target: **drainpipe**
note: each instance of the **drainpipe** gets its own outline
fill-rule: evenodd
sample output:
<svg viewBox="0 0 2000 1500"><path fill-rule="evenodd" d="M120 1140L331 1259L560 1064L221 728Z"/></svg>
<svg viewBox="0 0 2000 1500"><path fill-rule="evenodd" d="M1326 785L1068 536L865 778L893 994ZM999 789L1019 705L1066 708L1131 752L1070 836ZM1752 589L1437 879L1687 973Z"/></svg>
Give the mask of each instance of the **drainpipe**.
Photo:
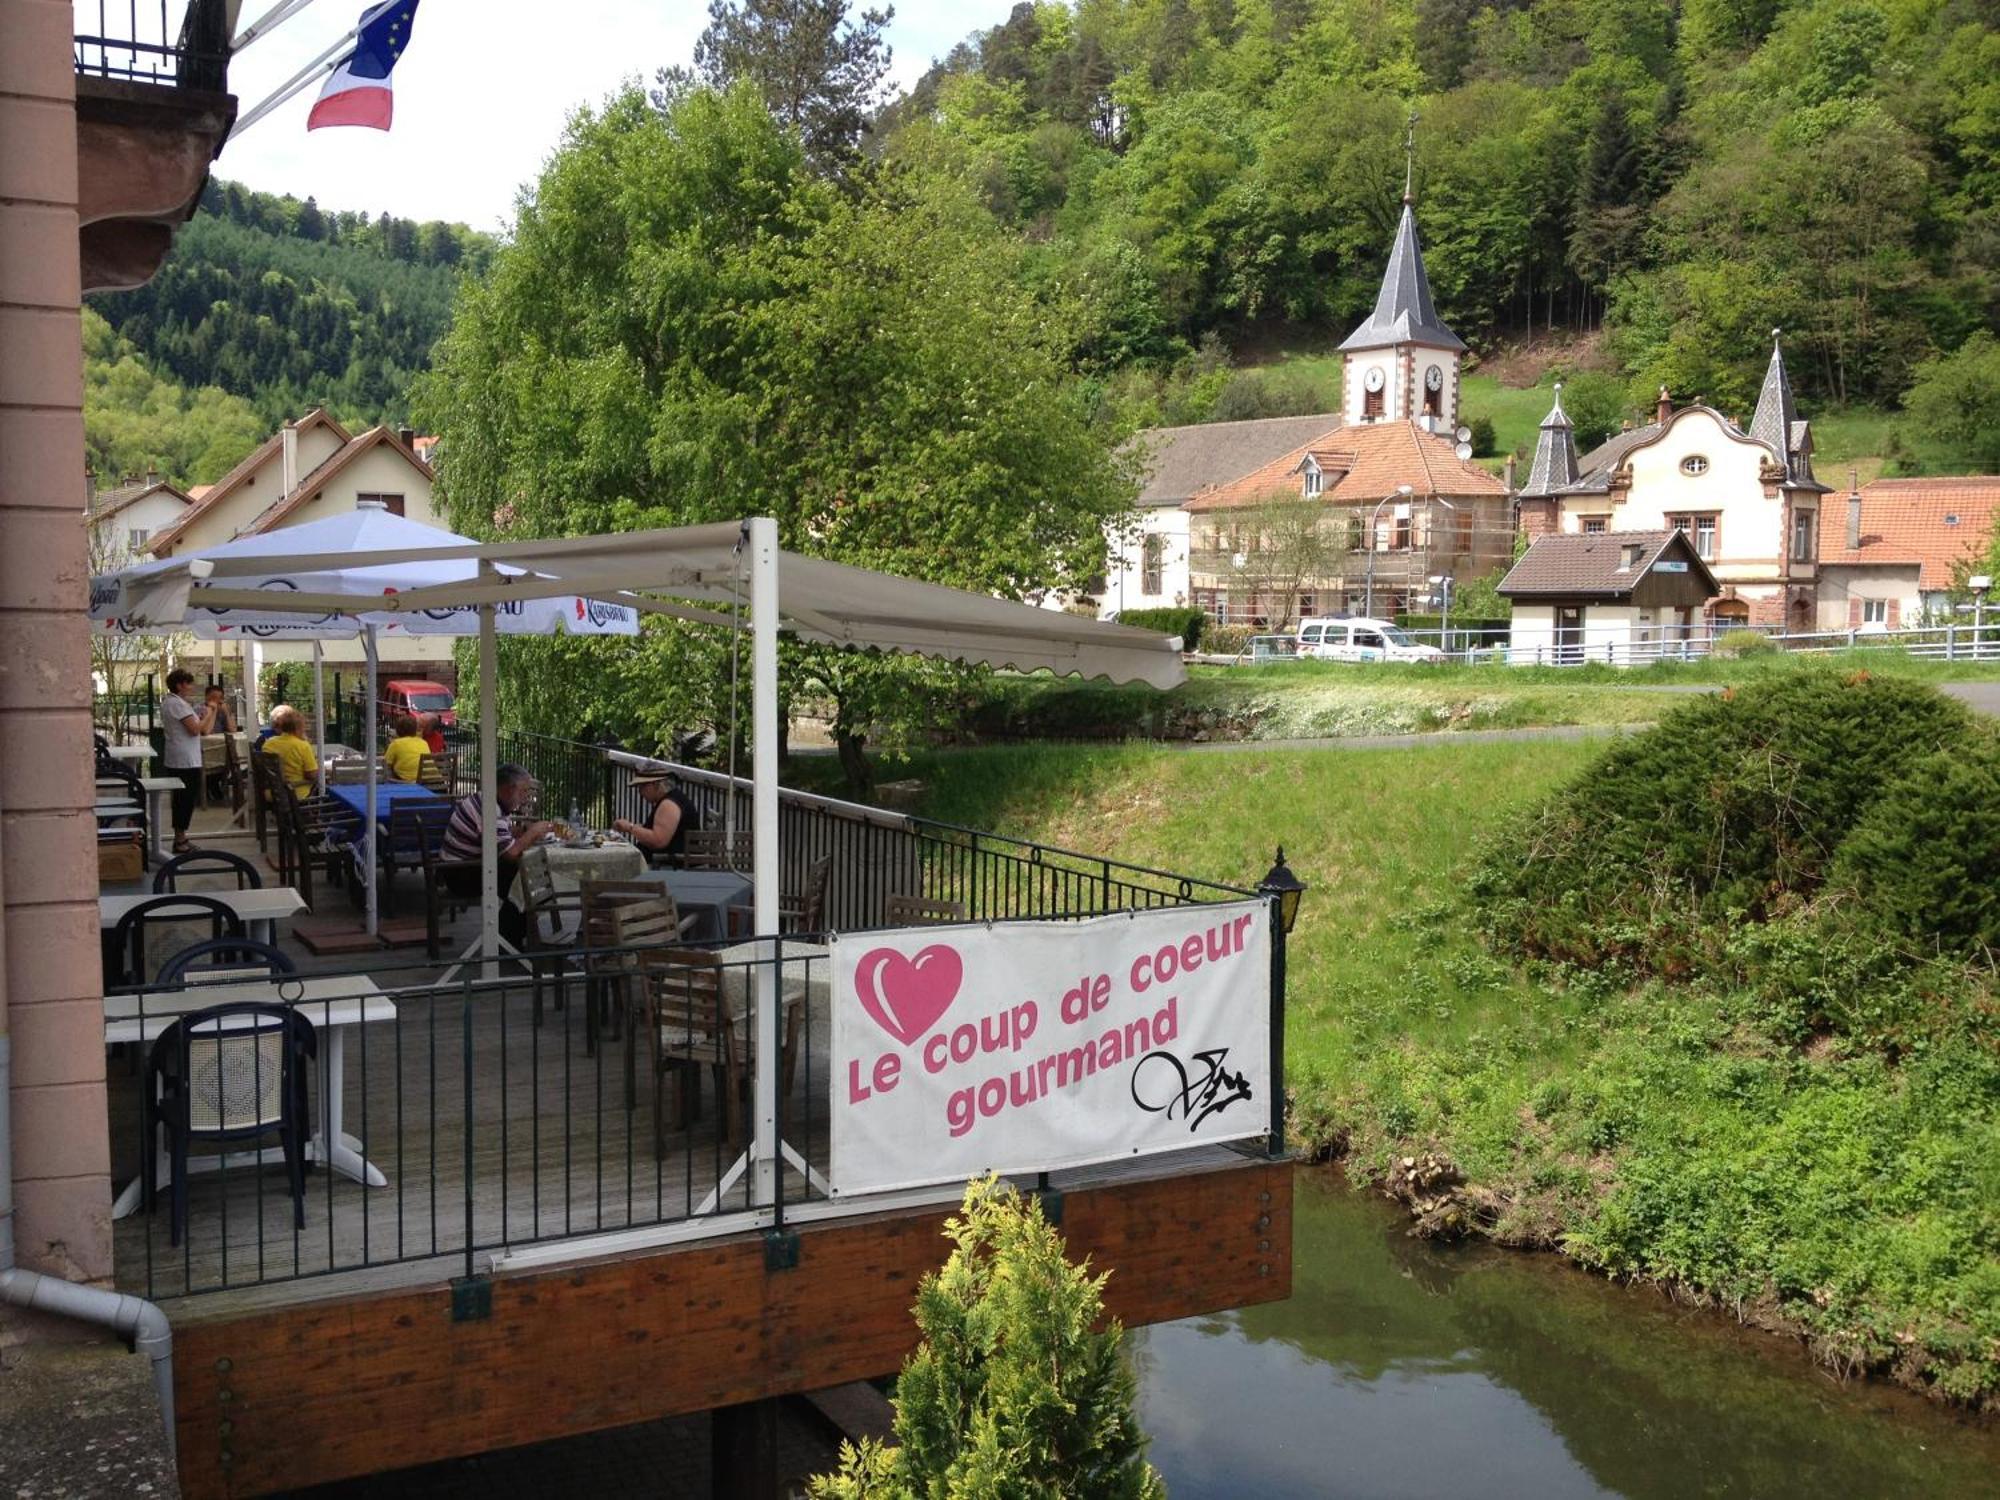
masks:
<svg viewBox="0 0 2000 1500"><path fill-rule="evenodd" d="M7 1021L8 1005L4 977L0 977L0 1303L72 1318L108 1328L150 1360L157 1396L163 1417L170 1461L176 1458L171 1327L163 1310L148 1300L17 1267L13 1215L13 1173L11 1127L11 1043ZM4 929L0 927L0 959L4 959Z"/></svg>

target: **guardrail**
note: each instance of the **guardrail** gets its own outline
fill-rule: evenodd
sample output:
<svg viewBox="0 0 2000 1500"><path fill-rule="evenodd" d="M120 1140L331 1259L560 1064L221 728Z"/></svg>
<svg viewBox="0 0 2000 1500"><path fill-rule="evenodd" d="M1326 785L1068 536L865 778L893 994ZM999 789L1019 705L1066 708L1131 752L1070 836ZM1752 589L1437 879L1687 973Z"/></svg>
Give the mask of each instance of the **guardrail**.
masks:
<svg viewBox="0 0 2000 1500"><path fill-rule="evenodd" d="M230 51L230 7L227 0L145 0L99 0L75 5L74 60L77 74L161 86L220 92L225 89Z"/></svg>

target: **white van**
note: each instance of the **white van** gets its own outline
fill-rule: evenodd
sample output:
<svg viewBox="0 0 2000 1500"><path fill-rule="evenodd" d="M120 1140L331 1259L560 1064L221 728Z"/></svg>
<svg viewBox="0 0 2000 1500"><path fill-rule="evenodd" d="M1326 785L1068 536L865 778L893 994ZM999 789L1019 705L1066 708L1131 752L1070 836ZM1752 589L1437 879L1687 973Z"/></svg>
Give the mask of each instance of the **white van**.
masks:
<svg viewBox="0 0 2000 1500"><path fill-rule="evenodd" d="M1445 658L1438 647L1420 643L1399 626L1387 621L1369 618L1305 620L1298 627L1299 655L1324 660L1355 662L1378 661L1407 661L1440 662Z"/></svg>

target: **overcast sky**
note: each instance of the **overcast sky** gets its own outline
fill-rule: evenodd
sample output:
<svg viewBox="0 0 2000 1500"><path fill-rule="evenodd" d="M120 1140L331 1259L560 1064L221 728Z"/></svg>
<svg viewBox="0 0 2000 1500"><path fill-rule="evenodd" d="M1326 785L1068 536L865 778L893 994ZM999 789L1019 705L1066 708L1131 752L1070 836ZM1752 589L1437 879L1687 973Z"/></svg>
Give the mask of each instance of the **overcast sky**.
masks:
<svg viewBox="0 0 2000 1500"><path fill-rule="evenodd" d="M315 197L322 208L384 210L405 218L454 220L493 230L511 217L517 189L535 179L574 107L599 101L629 76L649 80L659 64L688 63L707 14L704 0L423 0L407 53L396 67L394 129L329 128L307 133L304 125L318 86L305 91L228 144L214 170L263 191ZM364 0L319 0L234 60L231 87L246 112L333 42L361 14ZM967 34L1005 20L1014 0L903 0L889 28L895 82L906 87ZM243 0L242 25L268 11L277 0ZM79 14L87 10L94 31L97 0L77 0Z"/></svg>

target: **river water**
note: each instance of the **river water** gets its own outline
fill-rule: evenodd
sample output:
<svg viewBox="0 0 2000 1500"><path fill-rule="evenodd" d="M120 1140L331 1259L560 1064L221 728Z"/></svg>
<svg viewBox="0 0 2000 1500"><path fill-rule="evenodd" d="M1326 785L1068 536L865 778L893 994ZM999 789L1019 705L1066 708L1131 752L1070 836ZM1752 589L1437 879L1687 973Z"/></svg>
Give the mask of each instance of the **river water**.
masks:
<svg viewBox="0 0 2000 1500"><path fill-rule="evenodd" d="M1237 1500L1250 1496L1403 1497L1771 1497L1989 1499L2000 1495L2000 1430L1972 1426L1880 1384L1835 1384L1788 1341L1746 1331L1714 1312L1676 1307L1656 1292L1613 1285L1546 1256L1413 1241L1393 1206L1351 1189L1331 1170L1300 1171L1295 1194L1293 1297L1287 1302L1137 1331L1130 1338L1141 1381L1141 1419L1173 1500Z"/></svg>

